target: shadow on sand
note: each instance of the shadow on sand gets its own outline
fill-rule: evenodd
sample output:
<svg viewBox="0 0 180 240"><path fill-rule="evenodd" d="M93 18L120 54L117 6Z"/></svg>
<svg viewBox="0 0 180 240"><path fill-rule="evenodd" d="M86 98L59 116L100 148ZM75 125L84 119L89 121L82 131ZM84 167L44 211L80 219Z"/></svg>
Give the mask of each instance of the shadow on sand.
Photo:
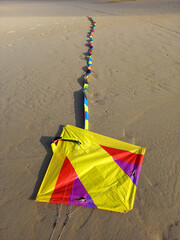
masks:
<svg viewBox="0 0 180 240"><path fill-rule="evenodd" d="M46 136L42 136L40 139L41 144L43 145L47 152L47 153L41 166L35 186L32 194L29 199L33 200L35 199L39 189L44 177L51 159L52 155L51 144L52 142L55 138L60 136L64 126L62 125L60 125L58 130L55 136L53 137ZM87 68L87 64L89 57L89 48L88 49L88 51L84 53L84 58L86 62L86 66L82 67L82 68L85 73L80 77L77 80L81 87L81 89L75 92L74 93L74 104L75 112L76 126L80 128L83 128L84 126L84 95L82 89L82 88L84 84L84 79ZM91 26L90 30L87 34L88 39L86 44L84 45L88 47L89 47L90 40L89 41L89 37L93 28L93 26Z"/></svg>
<svg viewBox="0 0 180 240"><path fill-rule="evenodd" d="M41 184L48 167L49 164L52 156L51 144L52 142L55 138L60 136L63 128L65 126L61 125L60 125L58 130L55 136L54 137L42 136L40 139L41 144L43 145L47 152L47 153L44 159L39 172L38 175L38 176L33 192L29 199L33 200L35 199Z"/></svg>

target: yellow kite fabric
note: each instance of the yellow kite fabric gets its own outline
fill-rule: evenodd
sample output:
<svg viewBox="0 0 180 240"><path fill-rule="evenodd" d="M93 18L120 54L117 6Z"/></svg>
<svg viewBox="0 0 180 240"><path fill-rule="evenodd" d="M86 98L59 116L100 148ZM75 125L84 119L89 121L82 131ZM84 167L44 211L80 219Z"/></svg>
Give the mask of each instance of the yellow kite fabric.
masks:
<svg viewBox="0 0 180 240"><path fill-rule="evenodd" d="M52 144L53 154L52 158L40 188L36 198L37 201L48 202L81 206L109 210L119 212L127 212L133 208L136 190L141 168L141 166L145 152L145 148L133 145L82 129L73 126L67 125L63 129L60 139L55 143Z"/></svg>

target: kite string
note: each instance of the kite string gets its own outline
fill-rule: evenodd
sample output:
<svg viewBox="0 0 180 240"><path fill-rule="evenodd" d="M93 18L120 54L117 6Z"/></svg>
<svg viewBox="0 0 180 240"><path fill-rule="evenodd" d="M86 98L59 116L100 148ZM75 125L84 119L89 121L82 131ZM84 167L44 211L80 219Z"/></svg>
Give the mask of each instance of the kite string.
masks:
<svg viewBox="0 0 180 240"><path fill-rule="evenodd" d="M62 236L64 229L69 219L72 215L73 214L78 210L82 208L84 206L79 206L79 207L74 210L75 211L70 211L69 215L68 213L65 220L66 221L64 221L62 229L57 239L58 240L60 240ZM118 182L118 180L116 181L104 190L94 196L94 199L99 195L104 192L110 188ZM89 199L90 200L86 201L86 204L90 202L91 201L93 200Z"/></svg>
<svg viewBox="0 0 180 240"><path fill-rule="evenodd" d="M75 159L75 163L73 164L74 168L75 169L76 169L77 163L77 157L79 153L79 146L76 146L75 151L74 157L72 163L73 163ZM72 199L73 201L72 197L73 197L74 183L73 182L72 193L70 199L70 203L72 204ZM70 211L68 212L71 212L72 205L71 204L70 206Z"/></svg>
<svg viewBox="0 0 180 240"><path fill-rule="evenodd" d="M56 218L53 224L53 227L49 240L52 240L53 238L53 237L58 220L59 221L61 214L61 210L63 205L62 204L64 201L67 190L67 188L69 184L71 174L73 166L72 168L72 165L69 173L68 180L69 181L67 181L65 190L63 195L63 199L61 200L59 199L61 202L57 204L57 213ZM68 219L67 220L67 216L63 224L63 228L66 224L64 223L67 222ZM75 159L76 162L77 155L76 153L76 156L74 157L72 163ZM70 212L68 215L67 213L68 218L70 218L71 216ZM75 147L77 153L77 148L78 149L80 149L76 147L78 146Z"/></svg>
<svg viewBox="0 0 180 240"><path fill-rule="evenodd" d="M96 23L91 17L89 17L87 18L91 21L92 25L93 23L92 30L90 33L90 47L88 63L88 67L87 69L85 78L84 83L83 89L84 97L84 129L87 130L89 129L89 117L88 102L86 94L86 91L89 85L88 80L89 75L91 72L92 59L93 43L93 32L95 31ZM70 206L70 210L69 214L67 214L66 218L63 224L63 227L60 234L58 238L58 240L60 240L61 236L62 236L63 232L68 220L71 216L72 211L71 210L72 206ZM73 189L72 187L71 203L72 203ZM76 166L76 161L75 164Z"/></svg>
<svg viewBox="0 0 180 240"><path fill-rule="evenodd" d="M71 219L71 214L72 210L71 212L72 205L71 206L70 204L70 209L68 215L67 213L66 218L64 222L63 221L63 226L59 235L57 239L60 240L63 233L65 227L69 219L70 217ZM75 153L73 159L72 164L73 166L71 167L71 171L74 165L74 168L76 168L77 161L78 151L79 153L78 149L79 151L79 145L75 147ZM73 183L71 198L70 200L71 204L72 204L72 200L73 194L74 185ZM76 162L73 164L74 160ZM62 208L62 203L61 206Z"/></svg>
<svg viewBox="0 0 180 240"><path fill-rule="evenodd" d="M85 206L79 206L79 207L74 210L75 211L70 211L69 214L66 215L66 218L63 224L63 227L58 237L58 240L60 240L63 233L63 232L68 220L72 215L73 214L77 211L79 210L83 207ZM101 194L106 191L113 186L117 184L118 181L119 183L119 180L116 181L112 184L106 188L102 191L96 194L93 198L94 199ZM86 201L86 204L90 202L91 201L93 200L89 199L90 200ZM71 205L70 207L72 207Z"/></svg>
<svg viewBox="0 0 180 240"><path fill-rule="evenodd" d="M57 213L56 218L53 224L53 227L49 240L52 240L53 238L53 234L54 236L55 229L60 217L60 208L58 203L57 205Z"/></svg>
<svg viewBox="0 0 180 240"><path fill-rule="evenodd" d="M119 179L112 184L106 188L102 191L96 194L93 198L94 199L101 194L112 187L113 185L117 184L118 181L120 184L121 184L119 181ZM71 215L75 213L75 212L85 206L79 206L79 207L75 209L75 210L70 213ZM91 201L93 200L89 199L90 200L86 201L86 204L90 202ZM125 178L127 176L123 175L125 176L121 177L121 180Z"/></svg>
<svg viewBox="0 0 180 240"><path fill-rule="evenodd" d="M91 17L88 17L88 18L91 22L93 24L92 29L90 33L90 49L89 53L88 66L85 77L83 89L84 97L84 129L87 130L89 129L89 115L88 106L88 102L86 94L86 91L89 85L88 80L89 75L91 72L92 59L93 43L93 32L95 31L96 23ZM63 204L66 193L68 184L69 184L72 167L71 168L66 186L66 188L63 196L63 200L61 200L61 204L60 208L58 203L57 209L57 213L56 218L53 224L53 227L49 240L52 240L55 230L58 221L59 221L61 213L62 206L62 202ZM66 217L66 218L63 224L63 227L58 237L58 240L60 240L61 236L62 236L63 232L68 220L71 216L72 211L71 210L72 206L70 206L70 210ZM73 187L72 189L71 202L72 202L73 191ZM76 159L77 155L75 158L75 166L76 164ZM74 162L74 159L73 160Z"/></svg>
<svg viewBox="0 0 180 240"><path fill-rule="evenodd" d="M69 214L67 214L65 221L64 221L62 229L58 237L58 240L60 240L63 233L65 227L67 223L67 222L72 215L73 214L77 211L81 209L81 208L85 206L79 206L79 207L74 210L75 211L70 211ZM119 182L119 180L116 181L112 184L106 188L102 191L96 194L93 198L94 199L101 194L106 191L113 186ZM89 199L90 200L86 201L86 204L90 202L91 201L93 200ZM70 207L72 207L71 205Z"/></svg>
<svg viewBox="0 0 180 240"><path fill-rule="evenodd" d="M112 184L109 186L104 190L96 194L93 198L94 199L101 194L110 188L118 182L120 182L118 180L116 181ZM75 209L75 210L70 213L72 215L73 214L78 210L83 207L85 206L79 206L79 207ZM89 199L87 202L86 200L86 204L90 202L91 201L93 200Z"/></svg>
<svg viewBox="0 0 180 240"><path fill-rule="evenodd" d="M90 17L88 17L92 24L92 30L90 30L90 46L88 63L88 67L87 69L85 78L84 83L83 89L84 97L84 129L87 130L89 129L89 117L88 102L86 94L86 91L89 85L88 80L89 75L91 72L92 59L93 43L93 34L95 30L96 24L96 22ZM58 238L58 240L60 240L61 236L62 236L63 232L68 220L71 216L71 210L72 206L70 206L70 209L69 214L67 214L66 218L63 224L63 227ZM73 184L71 199L71 203L72 205L72 201L73 191L74 185ZM75 161L75 167L76 165L76 159Z"/></svg>
<svg viewBox="0 0 180 240"><path fill-rule="evenodd" d="M61 231L57 239L58 240L60 240L62 236L63 232L68 221L71 216L71 214L67 214L66 217L65 221L63 222L63 226Z"/></svg>

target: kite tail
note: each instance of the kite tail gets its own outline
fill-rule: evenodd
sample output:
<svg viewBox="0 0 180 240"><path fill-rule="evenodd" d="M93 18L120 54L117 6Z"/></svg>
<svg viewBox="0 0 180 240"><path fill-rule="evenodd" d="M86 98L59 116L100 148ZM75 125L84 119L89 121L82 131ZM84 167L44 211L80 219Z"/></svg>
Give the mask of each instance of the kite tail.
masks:
<svg viewBox="0 0 180 240"><path fill-rule="evenodd" d="M83 89L84 99L84 128L85 130L89 130L89 119L88 100L86 95L86 91L89 85L88 80L88 78L91 72L92 59L93 43L93 36L95 31L96 23L91 17L88 17L92 24L92 28L90 34L89 56L88 61L86 75L84 81ZM61 137L59 138L54 140L51 146L53 151L55 150L57 142L60 141L69 141L77 143L79 145L82 143L77 140L78 139L70 138L61 138ZM54 235L55 229L60 218L60 214L62 205L61 204L60 210L58 207L57 214L55 220L53 224L53 227L49 240L52 240ZM62 236L63 232L68 221L71 216L71 210L69 214L68 213L62 227L61 231L57 239L60 240ZM68 183L67 182L65 192L63 198L63 203L64 199L66 192ZM72 168L71 169L72 171ZM69 180L68 181L69 183Z"/></svg>
<svg viewBox="0 0 180 240"><path fill-rule="evenodd" d="M87 18L91 21L91 22L93 26L91 31L90 34L89 56L87 69L85 78L84 83L83 89L84 97L84 128L85 130L89 130L89 117L88 100L86 95L86 91L89 85L88 80L89 76L91 72L92 59L93 43L93 37L95 30L96 26L96 22L90 17Z"/></svg>

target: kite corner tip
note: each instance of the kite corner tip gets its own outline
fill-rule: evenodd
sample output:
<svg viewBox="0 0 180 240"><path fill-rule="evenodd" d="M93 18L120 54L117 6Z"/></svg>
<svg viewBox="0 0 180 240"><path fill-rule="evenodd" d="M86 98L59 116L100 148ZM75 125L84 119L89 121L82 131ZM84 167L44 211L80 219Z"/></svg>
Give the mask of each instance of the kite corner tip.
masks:
<svg viewBox="0 0 180 240"><path fill-rule="evenodd" d="M145 147L142 147L142 154L145 155L146 149Z"/></svg>

